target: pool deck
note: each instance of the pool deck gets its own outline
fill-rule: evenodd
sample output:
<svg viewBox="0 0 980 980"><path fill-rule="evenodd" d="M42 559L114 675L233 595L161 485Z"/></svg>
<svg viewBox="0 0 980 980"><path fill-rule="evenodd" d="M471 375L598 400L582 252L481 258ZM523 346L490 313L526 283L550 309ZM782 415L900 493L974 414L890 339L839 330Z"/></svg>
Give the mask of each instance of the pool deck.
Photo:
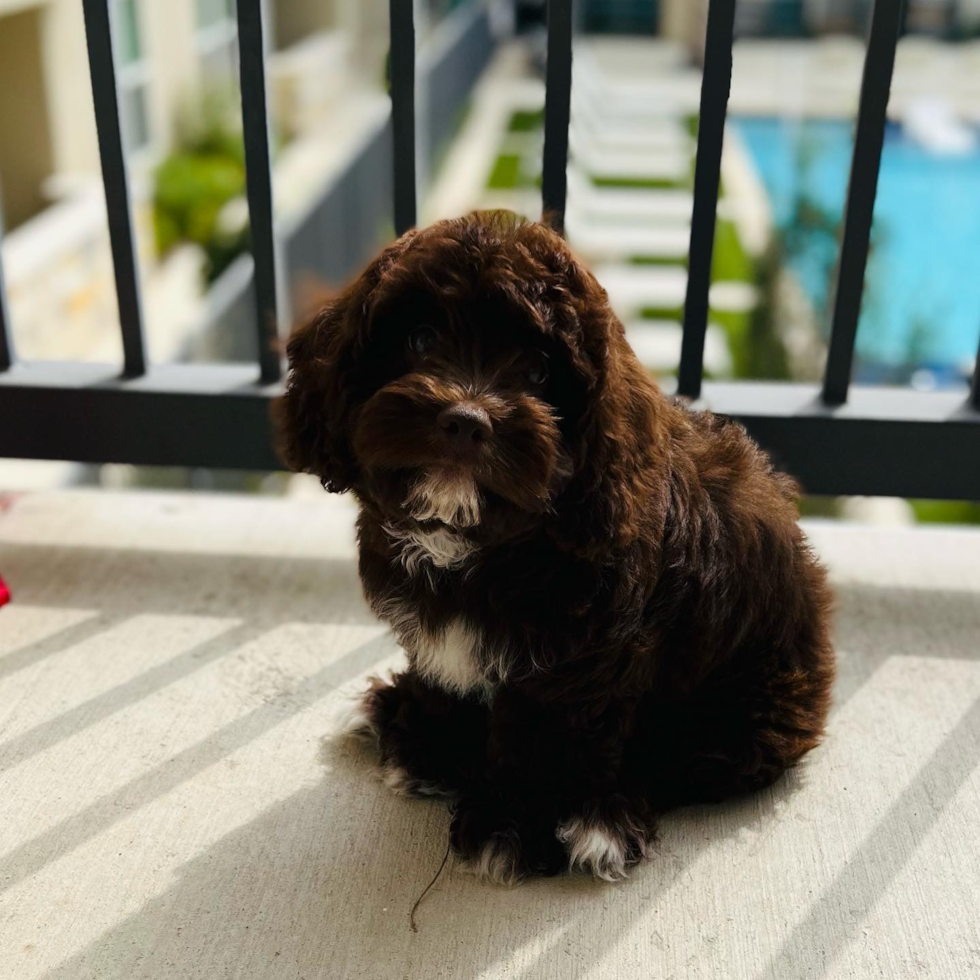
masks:
<svg viewBox="0 0 980 980"><path fill-rule="evenodd" d="M732 83L729 110L736 113L801 117L855 118L857 109L865 50L863 39L830 36L812 40L740 40L734 45ZM888 112L890 119L900 119L912 104L925 98L948 103L961 119L980 123L980 40L954 44L924 37L906 36L898 42Z"/></svg>
<svg viewBox="0 0 980 980"><path fill-rule="evenodd" d="M292 499L88 491L25 493L0 510L0 566L15 599L0 611L0 975L16 980L441 980L667 980L813 980L817 978L964 980L980 972L980 924L974 904L980 872L980 532L960 529L887 529L810 522L809 536L830 568L838 599L836 634L840 669L828 738L801 769L763 795L720 806L682 811L665 820L654 858L616 886L569 878L536 881L511 891L481 884L452 864L419 910L419 933L409 931L408 911L443 859L448 818L444 807L396 798L370 774L369 760L333 733L367 675L401 663L403 657L363 604L355 569L350 502L324 495Z"/></svg>

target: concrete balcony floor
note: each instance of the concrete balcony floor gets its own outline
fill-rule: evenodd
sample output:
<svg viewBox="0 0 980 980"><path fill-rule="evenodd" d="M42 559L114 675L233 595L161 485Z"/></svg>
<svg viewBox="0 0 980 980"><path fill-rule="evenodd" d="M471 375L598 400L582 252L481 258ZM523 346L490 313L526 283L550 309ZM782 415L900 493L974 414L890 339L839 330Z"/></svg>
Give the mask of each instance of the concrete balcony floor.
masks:
<svg viewBox="0 0 980 980"><path fill-rule="evenodd" d="M537 881L512 891L485 886L451 864L419 911L419 933L409 931L408 910L441 862L448 828L445 807L397 799L368 774L364 758L329 734L367 675L398 663L401 656L361 600L353 559L351 503L333 498L292 500L77 491L22 495L0 515L0 568L15 594L0 620L0 976L26 980L218 980L222 978L341 980L642 978L784 980L811 978L962 978L980 976L980 533L962 530L886 529L813 523L808 529L838 588L839 681L829 738L810 760L771 792L731 804L676 813L664 821L657 855L625 882L610 886L572 878Z"/></svg>

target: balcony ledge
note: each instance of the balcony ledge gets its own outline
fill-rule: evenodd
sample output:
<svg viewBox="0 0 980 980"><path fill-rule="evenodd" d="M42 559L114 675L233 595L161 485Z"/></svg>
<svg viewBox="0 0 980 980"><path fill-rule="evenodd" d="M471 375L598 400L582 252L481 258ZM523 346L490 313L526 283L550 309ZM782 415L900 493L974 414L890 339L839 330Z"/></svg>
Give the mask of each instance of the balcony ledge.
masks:
<svg viewBox="0 0 980 980"><path fill-rule="evenodd" d="M637 978L968 977L980 968L980 925L973 900L980 875L980 645L980 532L962 529L880 528L812 522L807 529L836 584L840 675L828 740L805 765L770 792L732 804L684 811L665 819L657 852L630 880L610 887L572 878L539 881L511 891L484 886L451 865L420 908L418 935L409 931L408 911L442 860L448 820L444 807L398 799L366 774L364 760L329 735L367 675L397 665L402 656L365 607L355 573L351 502L338 498L278 499L74 490L25 494L0 512L0 568L14 595L0 614L0 903L6 970L21 980L212 978L377 978L404 977Z"/></svg>

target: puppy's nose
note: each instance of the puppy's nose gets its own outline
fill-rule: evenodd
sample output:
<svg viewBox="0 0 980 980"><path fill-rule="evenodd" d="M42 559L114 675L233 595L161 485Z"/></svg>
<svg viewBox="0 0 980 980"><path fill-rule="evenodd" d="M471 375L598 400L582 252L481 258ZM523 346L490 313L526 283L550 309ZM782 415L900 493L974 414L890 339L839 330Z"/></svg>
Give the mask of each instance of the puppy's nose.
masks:
<svg viewBox="0 0 980 980"><path fill-rule="evenodd" d="M456 449L463 452L475 450L492 435L492 424L488 413L481 407L471 402L460 402L443 409L437 417L437 421L451 445Z"/></svg>

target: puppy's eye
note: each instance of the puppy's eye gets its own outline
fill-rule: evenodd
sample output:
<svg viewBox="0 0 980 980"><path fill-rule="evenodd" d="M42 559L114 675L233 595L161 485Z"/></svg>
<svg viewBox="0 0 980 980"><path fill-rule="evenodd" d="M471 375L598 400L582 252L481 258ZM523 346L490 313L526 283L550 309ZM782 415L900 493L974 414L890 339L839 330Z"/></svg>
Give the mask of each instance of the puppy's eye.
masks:
<svg viewBox="0 0 980 980"><path fill-rule="evenodd" d="M435 345L437 337L435 330L431 326L423 325L413 330L409 335L407 343L410 350L416 354L425 354L433 349Z"/></svg>
<svg viewBox="0 0 980 980"><path fill-rule="evenodd" d="M537 386L543 385L548 380L548 367L543 355L536 358L531 362L526 371L526 377L531 384Z"/></svg>

